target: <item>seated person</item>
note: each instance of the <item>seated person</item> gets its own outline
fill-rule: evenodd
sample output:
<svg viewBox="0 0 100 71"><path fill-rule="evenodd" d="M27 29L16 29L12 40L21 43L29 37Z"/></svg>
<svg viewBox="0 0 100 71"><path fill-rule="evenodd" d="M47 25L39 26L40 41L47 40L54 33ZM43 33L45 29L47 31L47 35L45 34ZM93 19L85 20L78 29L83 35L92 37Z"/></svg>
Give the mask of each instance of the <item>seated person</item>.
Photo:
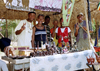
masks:
<svg viewBox="0 0 100 71"><path fill-rule="evenodd" d="M0 45L1 51L5 53L7 55L5 56L10 56L10 55L14 56L13 47L9 46L11 41L10 39L6 38L1 38L0 41Z"/></svg>
<svg viewBox="0 0 100 71"><path fill-rule="evenodd" d="M70 38L70 33L71 31L69 27L66 27L62 25L63 19L61 17L60 22L61 27L58 27L55 32L58 40L58 51L59 49L61 54L62 48L62 47L67 46L68 47L69 42L68 42Z"/></svg>
<svg viewBox="0 0 100 71"><path fill-rule="evenodd" d="M47 40L46 37L47 39L47 35L45 26L42 25L42 24L44 20L44 15L40 14L39 13L38 17L37 21L38 19L38 24L35 26L33 28L32 41L32 48L33 46L35 50L35 47L42 47L41 46L41 42L42 40L44 45ZM35 46L34 41L36 44L36 46ZM37 46L37 45L38 45L39 46Z"/></svg>
<svg viewBox="0 0 100 71"><path fill-rule="evenodd" d="M0 47L1 51L5 53L7 57L8 56L11 54L14 55L13 52L12 48L9 46L11 41L10 39L6 38L1 38L0 41ZM0 69L2 69L2 71L8 71L8 69L6 63L4 61L0 60Z"/></svg>

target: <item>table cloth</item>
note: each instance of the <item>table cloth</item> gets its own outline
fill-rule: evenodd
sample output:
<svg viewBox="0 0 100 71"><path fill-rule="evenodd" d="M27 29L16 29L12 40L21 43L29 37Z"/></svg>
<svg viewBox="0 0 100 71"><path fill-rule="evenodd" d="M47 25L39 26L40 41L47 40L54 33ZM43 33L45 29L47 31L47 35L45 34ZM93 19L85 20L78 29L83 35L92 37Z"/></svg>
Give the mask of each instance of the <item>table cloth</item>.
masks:
<svg viewBox="0 0 100 71"><path fill-rule="evenodd" d="M60 54L47 56L35 57L30 58L30 71L72 71L81 69L88 68L86 64L87 62L87 61L86 57L91 56L93 56L95 59L95 56L92 50L86 50L84 51L71 53L65 54Z"/></svg>

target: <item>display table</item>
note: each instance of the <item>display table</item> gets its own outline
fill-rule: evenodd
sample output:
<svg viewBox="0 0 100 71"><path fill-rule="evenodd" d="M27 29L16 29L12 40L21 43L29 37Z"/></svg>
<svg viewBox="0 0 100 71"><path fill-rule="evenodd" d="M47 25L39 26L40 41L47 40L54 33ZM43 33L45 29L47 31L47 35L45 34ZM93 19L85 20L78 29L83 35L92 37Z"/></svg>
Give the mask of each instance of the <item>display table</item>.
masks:
<svg viewBox="0 0 100 71"><path fill-rule="evenodd" d="M91 54L94 58L95 56L92 50L86 50L84 51L71 53L65 54L60 54L47 56L35 57L30 58L30 71L72 71L82 69L88 68L87 64L86 66L87 61L86 57L91 56Z"/></svg>
<svg viewBox="0 0 100 71"><path fill-rule="evenodd" d="M11 64L10 63L14 64L13 65L13 69L12 67L13 71L16 70L23 69L23 71L24 71L25 68L29 68L30 66L30 58L18 59L12 59L8 57L4 56L3 55L2 59L8 61L9 63L9 68L11 68Z"/></svg>

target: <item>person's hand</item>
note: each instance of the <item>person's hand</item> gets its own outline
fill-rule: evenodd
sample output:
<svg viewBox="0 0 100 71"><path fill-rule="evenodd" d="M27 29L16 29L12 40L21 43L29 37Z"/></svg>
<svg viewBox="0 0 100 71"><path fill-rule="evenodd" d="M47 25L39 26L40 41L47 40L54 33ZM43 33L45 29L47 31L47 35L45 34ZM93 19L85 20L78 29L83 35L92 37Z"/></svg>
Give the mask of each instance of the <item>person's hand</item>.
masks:
<svg viewBox="0 0 100 71"><path fill-rule="evenodd" d="M23 23L23 27L22 25L21 30L25 30L25 27L26 23Z"/></svg>
<svg viewBox="0 0 100 71"><path fill-rule="evenodd" d="M79 30L79 25L76 25L76 30Z"/></svg>
<svg viewBox="0 0 100 71"><path fill-rule="evenodd" d="M65 35L64 39L68 39L67 35L66 37Z"/></svg>

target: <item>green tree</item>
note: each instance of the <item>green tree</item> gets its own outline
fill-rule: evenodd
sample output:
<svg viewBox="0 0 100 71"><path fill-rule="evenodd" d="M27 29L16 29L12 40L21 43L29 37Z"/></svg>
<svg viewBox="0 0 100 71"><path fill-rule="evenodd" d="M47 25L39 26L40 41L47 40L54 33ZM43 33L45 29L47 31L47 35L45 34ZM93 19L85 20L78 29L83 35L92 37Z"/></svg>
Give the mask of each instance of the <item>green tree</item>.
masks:
<svg viewBox="0 0 100 71"><path fill-rule="evenodd" d="M12 27L14 30L17 25L19 21L15 20L7 20L7 29L6 28L6 21L4 20L2 21L0 21L0 26L1 24L2 29L1 33L5 36L7 30L8 36L10 36L12 33Z"/></svg>

